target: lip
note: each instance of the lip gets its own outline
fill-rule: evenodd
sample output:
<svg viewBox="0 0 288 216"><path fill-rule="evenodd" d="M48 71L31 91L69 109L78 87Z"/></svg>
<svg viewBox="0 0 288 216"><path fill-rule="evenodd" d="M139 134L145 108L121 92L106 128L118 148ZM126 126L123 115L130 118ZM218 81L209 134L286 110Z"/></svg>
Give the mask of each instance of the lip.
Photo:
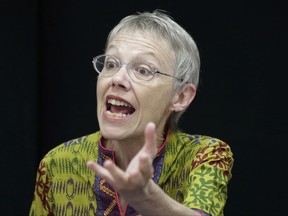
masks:
<svg viewBox="0 0 288 216"><path fill-rule="evenodd" d="M104 119L105 119L112 122L123 122L127 121L133 116L135 112L128 116L124 118L111 117L111 116L106 113L107 109L107 108L106 104L109 99L113 99L121 101L128 104L133 107L134 107L133 105L123 98L118 96L112 95L108 95L106 98L104 106L105 108L103 109L103 113Z"/></svg>
<svg viewBox="0 0 288 216"><path fill-rule="evenodd" d="M112 95L108 95L106 98L106 103L109 99L113 99L121 101L130 105L133 107L135 107L133 105L123 98L118 96Z"/></svg>

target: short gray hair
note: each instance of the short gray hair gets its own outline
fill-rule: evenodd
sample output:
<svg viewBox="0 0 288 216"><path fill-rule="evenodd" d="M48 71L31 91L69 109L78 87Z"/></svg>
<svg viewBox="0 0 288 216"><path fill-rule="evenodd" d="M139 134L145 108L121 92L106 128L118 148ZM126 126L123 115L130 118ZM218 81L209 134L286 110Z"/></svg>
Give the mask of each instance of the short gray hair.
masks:
<svg viewBox="0 0 288 216"><path fill-rule="evenodd" d="M191 35L182 27L173 20L173 18L168 15L162 10L155 10L152 12L137 12L136 14L130 15L122 19L111 31L108 36L106 46L113 40L118 33L124 30L135 31L141 31L148 32L164 39L170 44L174 51L176 57L175 62L176 67L175 76L184 80L181 82L175 80L174 84L174 88L175 92L180 90L184 87L187 82L193 84L197 88L199 82L200 62L199 52L196 44ZM166 127L176 130L178 129L178 122L184 111L172 113L166 125Z"/></svg>

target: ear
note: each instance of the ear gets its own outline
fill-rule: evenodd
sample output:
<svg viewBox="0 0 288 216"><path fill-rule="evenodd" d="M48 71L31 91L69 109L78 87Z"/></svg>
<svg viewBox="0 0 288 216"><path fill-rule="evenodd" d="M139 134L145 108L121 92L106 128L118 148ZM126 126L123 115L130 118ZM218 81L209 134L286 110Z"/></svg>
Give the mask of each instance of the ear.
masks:
<svg viewBox="0 0 288 216"><path fill-rule="evenodd" d="M172 102L170 108L171 111L179 112L184 110L188 107L195 97L196 95L196 87L192 84L188 83L190 84L186 84L182 89L182 90L175 94L175 95L172 100Z"/></svg>

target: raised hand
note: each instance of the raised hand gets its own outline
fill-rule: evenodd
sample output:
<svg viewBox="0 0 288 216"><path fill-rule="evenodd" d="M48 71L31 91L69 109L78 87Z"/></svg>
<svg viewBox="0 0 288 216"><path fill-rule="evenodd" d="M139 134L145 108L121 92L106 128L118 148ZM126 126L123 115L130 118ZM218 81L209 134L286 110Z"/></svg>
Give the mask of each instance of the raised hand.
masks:
<svg viewBox="0 0 288 216"><path fill-rule="evenodd" d="M128 202L131 199L135 200L138 197L144 197L149 193L148 188L148 184L152 176L154 171L153 166L153 160L156 156L157 152L156 140L155 123L148 123L145 130L145 141L144 145L140 151L136 154L129 164L125 171L122 170L115 164L110 160L105 161L102 166L92 161L88 161L87 166L97 174L100 178L105 178L110 185Z"/></svg>

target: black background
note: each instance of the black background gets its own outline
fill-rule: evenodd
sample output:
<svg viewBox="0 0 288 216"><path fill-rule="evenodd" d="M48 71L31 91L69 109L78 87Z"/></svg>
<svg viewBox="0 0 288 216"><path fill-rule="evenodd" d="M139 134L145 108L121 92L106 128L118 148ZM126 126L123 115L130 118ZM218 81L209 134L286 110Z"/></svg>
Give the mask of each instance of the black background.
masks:
<svg viewBox="0 0 288 216"><path fill-rule="evenodd" d="M33 195L37 165L46 152L60 143L98 130L96 115L95 82L96 76L91 61L93 57L103 52L107 34L121 18L137 11L152 10L157 8L167 10L174 19L192 34L199 47L202 61L201 72L201 81L197 96L181 122L181 126L186 132L209 135L217 137L229 143L234 153L235 163L225 211L225 215L283 215L287 210L287 182L286 178L287 136L288 129L286 112L287 88L287 9L282 2L272 1L159 1L112 1L73 0L51 1L2 0L0 4L0 57L1 87L0 92L1 130L1 154L0 215L28 215Z"/></svg>

